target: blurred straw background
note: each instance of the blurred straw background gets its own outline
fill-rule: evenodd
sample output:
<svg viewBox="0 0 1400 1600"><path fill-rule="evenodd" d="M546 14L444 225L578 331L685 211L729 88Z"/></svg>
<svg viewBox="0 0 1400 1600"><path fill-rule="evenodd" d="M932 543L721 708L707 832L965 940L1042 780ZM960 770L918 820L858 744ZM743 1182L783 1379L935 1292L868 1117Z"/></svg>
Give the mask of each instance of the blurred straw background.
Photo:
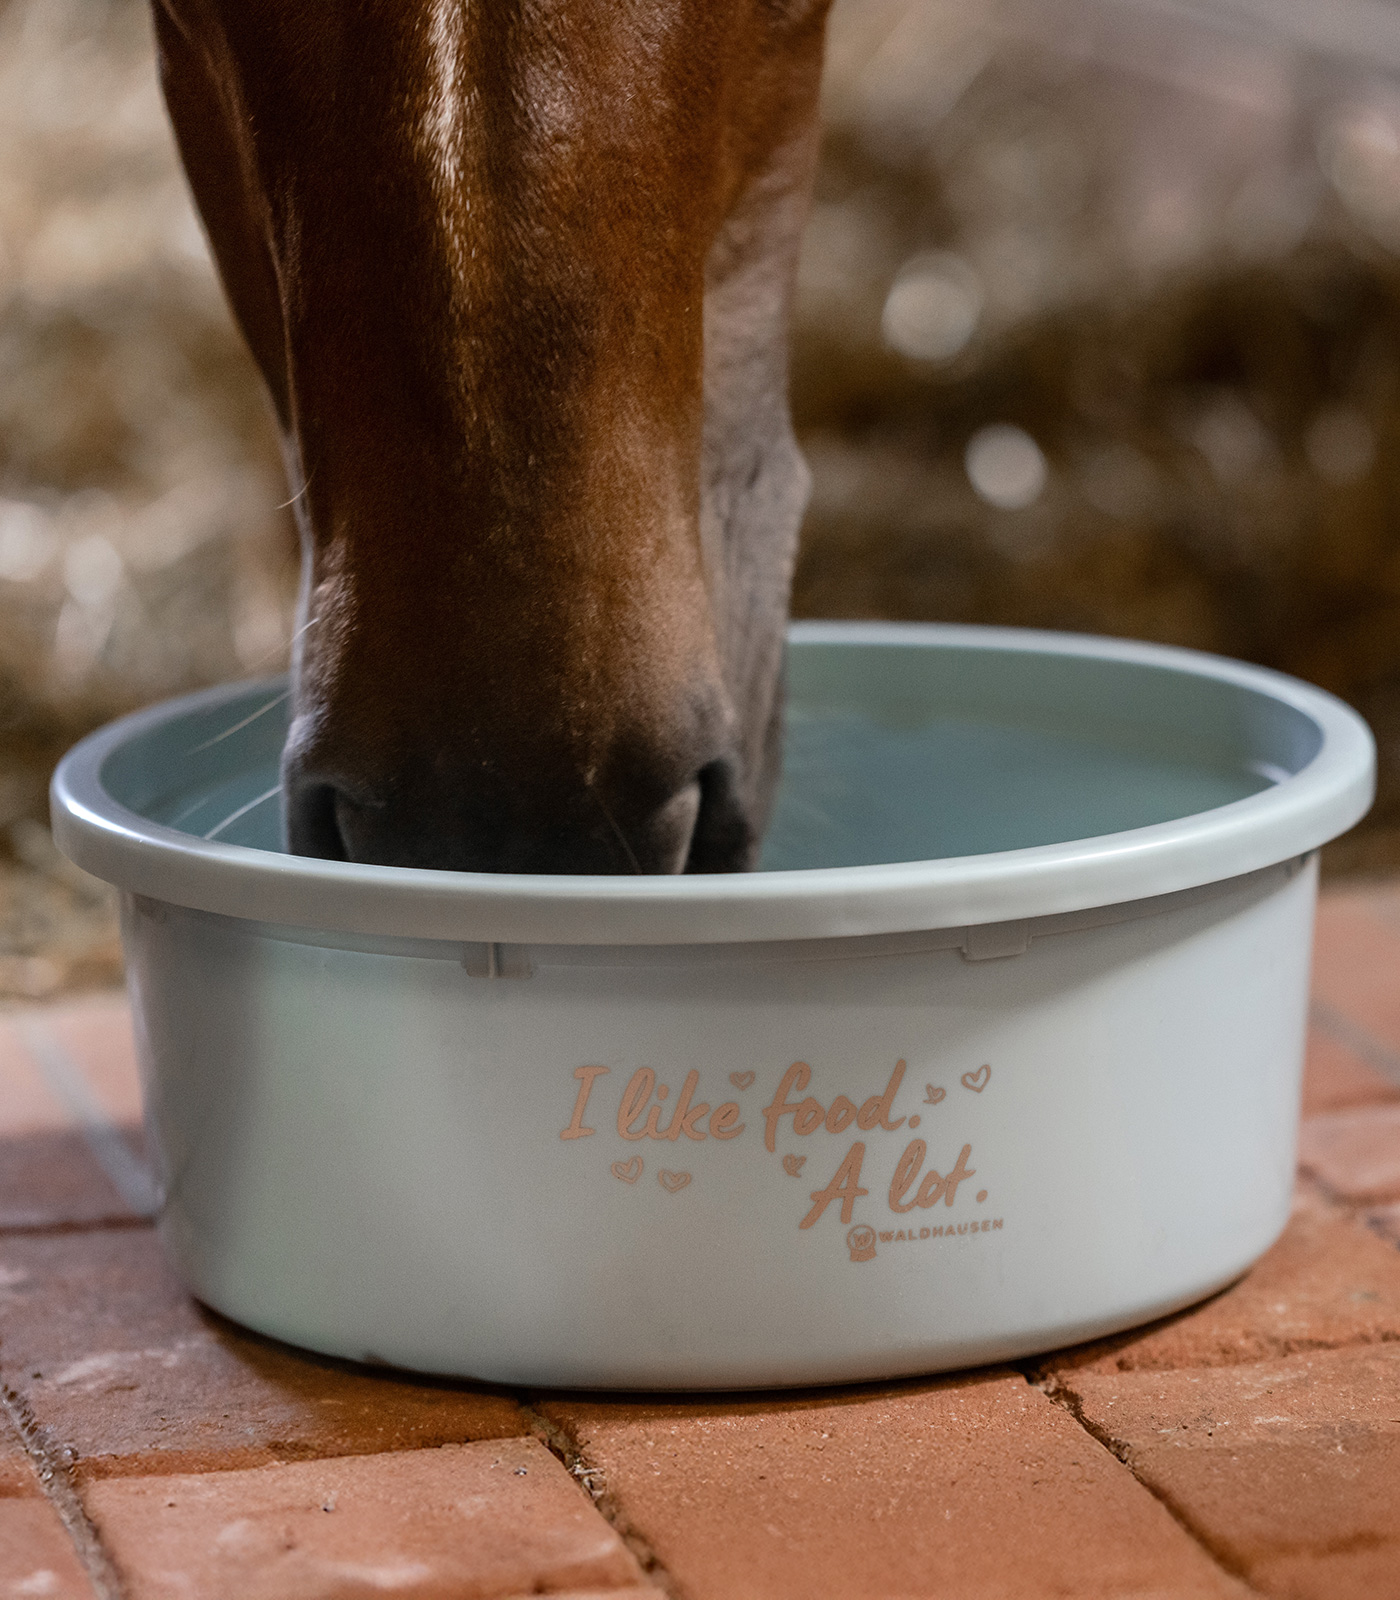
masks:
<svg viewBox="0 0 1400 1600"><path fill-rule="evenodd" d="M1333 872L1400 865L1400 7L1378 0L836 0L828 65L824 159L801 272L793 355L793 402L816 481L795 588L797 614L1004 622L1135 635L1235 654L1310 677L1358 705L1382 741L1382 798L1369 824L1329 853ZM285 660L296 562L277 450L256 376L228 319L181 176L156 86L145 0L0 0L0 995L38 995L114 977L120 967L110 896L57 859L47 834L44 789L53 760L76 736L121 711L208 682L277 669Z"/></svg>

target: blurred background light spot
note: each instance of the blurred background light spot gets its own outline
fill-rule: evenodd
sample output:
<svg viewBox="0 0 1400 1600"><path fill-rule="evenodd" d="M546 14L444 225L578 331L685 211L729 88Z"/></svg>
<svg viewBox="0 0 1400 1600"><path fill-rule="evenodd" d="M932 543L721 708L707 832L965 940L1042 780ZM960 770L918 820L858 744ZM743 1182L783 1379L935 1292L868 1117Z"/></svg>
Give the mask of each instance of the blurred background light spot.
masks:
<svg viewBox="0 0 1400 1600"><path fill-rule="evenodd" d="M65 553L63 567L65 584L69 593L78 604L85 607L97 607L109 600L120 586L123 578L124 564L121 556L110 541L101 534L91 534L75 541Z"/></svg>
<svg viewBox="0 0 1400 1600"><path fill-rule="evenodd" d="M109 636L114 618L110 608L89 606L70 598L62 606L55 626L54 645L54 668L60 679L73 684L80 683L92 670Z"/></svg>
<svg viewBox="0 0 1400 1600"><path fill-rule="evenodd" d="M31 582L38 577L53 557L58 542L48 524L48 518L39 506L24 501L0 500L0 579L20 583Z"/></svg>
<svg viewBox="0 0 1400 1600"><path fill-rule="evenodd" d="M1304 447L1309 462L1321 477L1337 485L1351 484L1366 476L1374 463L1376 444L1374 432L1366 417L1354 407L1339 405L1321 409L1309 424L1304 437Z"/></svg>
<svg viewBox="0 0 1400 1600"><path fill-rule="evenodd" d="M1040 497L1048 478L1048 467L1044 454L1032 436L1021 428L1008 424L995 424L981 429L969 440L965 455L965 469L970 483L980 498L999 509L1017 510L1029 507Z"/></svg>
<svg viewBox="0 0 1400 1600"><path fill-rule="evenodd" d="M1337 194L1358 221L1388 244L1400 244L1400 107L1365 102L1347 107L1328 123L1319 137L1319 161Z"/></svg>
<svg viewBox="0 0 1400 1600"><path fill-rule="evenodd" d="M882 315L882 331L887 344L907 357L928 362L946 362L961 353L976 330L984 299L978 277L964 260L953 253L940 251L921 254L908 261L901 269L886 298Z"/></svg>
<svg viewBox="0 0 1400 1600"><path fill-rule="evenodd" d="M1235 485L1243 482L1276 453L1273 440L1256 415L1238 394L1227 391L1214 397L1198 412L1189 428L1190 441L1206 460L1215 476L1222 484Z"/></svg>

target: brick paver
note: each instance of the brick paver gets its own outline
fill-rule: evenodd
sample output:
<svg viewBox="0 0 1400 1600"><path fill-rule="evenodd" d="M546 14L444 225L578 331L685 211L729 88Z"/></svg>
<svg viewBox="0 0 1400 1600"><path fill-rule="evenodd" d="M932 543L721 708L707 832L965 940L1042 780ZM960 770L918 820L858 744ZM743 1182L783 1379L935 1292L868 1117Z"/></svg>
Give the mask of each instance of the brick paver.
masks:
<svg viewBox="0 0 1400 1600"><path fill-rule="evenodd" d="M0 1015L0 1151L0 1230L49 1228L132 1219L133 1213L99 1163L71 1111L49 1085L21 1036L13 1016ZM113 1031L123 1031L124 1018Z"/></svg>
<svg viewBox="0 0 1400 1600"><path fill-rule="evenodd" d="M0 1597L5 1600L96 1600L96 1591L78 1560L67 1532L50 1503L40 1496L20 1499L0 1499Z"/></svg>
<svg viewBox="0 0 1400 1600"><path fill-rule="evenodd" d="M200 1309L175 1281L150 1230L124 1229L38 1237L0 1237L0 1275L7 1284L0 1372L49 1435L72 1449L80 1476L223 1469L301 1458L397 1450L527 1433L528 1427L514 1399L452 1383L434 1384L313 1359L241 1331Z"/></svg>
<svg viewBox="0 0 1400 1600"><path fill-rule="evenodd" d="M1393 886L1327 894L1320 902L1314 951L1313 991L1318 1013L1325 1019L1343 1019L1393 1058L1400 1058L1400 986L1395 979L1400 970L1400 897Z"/></svg>
<svg viewBox="0 0 1400 1600"><path fill-rule="evenodd" d="M1400 1104L1381 1104L1330 1112L1306 1119L1300 1131L1299 1164L1343 1199L1358 1201L1400 1200Z"/></svg>
<svg viewBox="0 0 1400 1600"><path fill-rule="evenodd" d="M1367 1209L1365 1220L1367 1225L1381 1238L1389 1242L1400 1245L1400 1204Z"/></svg>
<svg viewBox="0 0 1400 1600"><path fill-rule="evenodd" d="M996 1369L940 1381L798 1399L650 1404L550 1400L541 1407L598 1475L615 1515L658 1559L683 1592L723 1600L805 1600L824 1594L851 1600L892 1596L1106 1597L1157 1591L1185 1600L1241 1593L1147 1491L1070 1417L1015 1373Z"/></svg>
<svg viewBox="0 0 1400 1600"><path fill-rule="evenodd" d="M154 1193L136 1120L139 1093L125 1002L110 994L0 1015L0 1598L334 1600L390 1591L419 1599L552 1593L566 1600L816 1597L993 1600L1131 1595L1158 1600L1261 1593L1300 1600L1400 1599L1400 882L1327 895L1320 910L1297 1204L1284 1236L1250 1273L1211 1301L1144 1329L1007 1368L875 1388L669 1401L519 1395L324 1362L241 1331L195 1306L169 1275L147 1219ZM3 1418L22 1419L27 1444Z"/></svg>
<svg viewBox="0 0 1400 1600"><path fill-rule="evenodd" d="M133 1600L343 1600L352 1595L388 1592L415 1600L458 1600L585 1589L637 1592L643 1576L633 1555L549 1451L532 1438L196 1475L109 1480L90 1489L88 1507Z"/></svg>
<svg viewBox="0 0 1400 1600"><path fill-rule="evenodd" d="M44 1495L39 1477L17 1433L0 1413L0 1600L18 1600L25 1596L48 1597L52 1600L95 1600L95 1593L56 1510Z"/></svg>
<svg viewBox="0 0 1400 1600"><path fill-rule="evenodd" d="M129 1011L123 994L102 993L43 1009L40 1024L78 1066L111 1121L123 1127L139 1128L142 1114L141 1092Z"/></svg>
<svg viewBox="0 0 1400 1600"><path fill-rule="evenodd" d="M1328 1021L1335 1025L1335 1012L1321 1011L1321 1019L1309 1028L1302 1108L1303 1117L1360 1105L1400 1101L1400 1085L1363 1059L1346 1039L1352 1030L1346 1029L1341 1038L1326 1030Z"/></svg>
<svg viewBox="0 0 1400 1600"><path fill-rule="evenodd" d="M1390 1600L1400 1595L1400 1344L1391 1343L1218 1369L1105 1375L1077 1370L1064 1379L1080 1415L1203 1542L1265 1593L1305 1600Z"/></svg>

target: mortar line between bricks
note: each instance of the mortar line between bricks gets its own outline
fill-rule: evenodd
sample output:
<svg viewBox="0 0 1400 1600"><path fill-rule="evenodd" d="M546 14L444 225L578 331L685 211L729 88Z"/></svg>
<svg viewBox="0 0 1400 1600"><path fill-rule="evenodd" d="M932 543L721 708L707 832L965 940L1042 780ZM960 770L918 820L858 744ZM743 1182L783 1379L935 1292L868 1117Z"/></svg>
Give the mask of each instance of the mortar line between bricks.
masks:
<svg viewBox="0 0 1400 1600"><path fill-rule="evenodd" d="M78 1221L65 1220L31 1223L6 1223L0 1220L0 1239L19 1237L55 1237L94 1231L98 1232L149 1229L153 1226L153 1218L131 1214L90 1218Z"/></svg>
<svg viewBox="0 0 1400 1600"><path fill-rule="evenodd" d="M51 1448L44 1429L39 1426L24 1399L7 1385L0 1382L0 1404L22 1441L38 1476L46 1498L58 1516L99 1600L124 1600L124 1589L113 1563L102 1545L98 1532L88 1516L75 1487L66 1451L56 1452Z"/></svg>
<svg viewBox="0 0 1400 1600"><path fill-rule="evenodd" d="M647 1579L671 1600L681 1600L681 1591L645 1537L634 1528L609 1490L602 1469L589 1465L575 1438L533 1406L527 1399L518 1400L522 1414L533 1435L550 1450L637 1559Z"/></svg>
<svg viewBox="0 0 1400 1600"><path fill-rule="evenodd" d="M1379 1041L1364 1027L1354 1022L1340 1010L1325 1001L1314 999L1310 1005L1310 1019L1315 1027L1334 1042L1344 1047L1395 1085L1400 1087L1400 1054Z"/></svg>
<svg viewBox="0 0 1400 1600"><path fill-rule="evenodd" d="M1136 1482L1163 1507L1172 1519L1216 1567L1254 1594L1262 1595L1266 1593L1251 1582L1243 1568L1215 1543L1171 1500L1138 1475L1128 1457L1126 1447L1087 1418L1074 1393L1051 1377L1036 1380L1024 1366L1017 1367L1029 1385L1038 1389L1052 1403L1064 1410L1096 1444L1102 1448L1130 1473Z"/></svg>
<svg viewBox="0 0 1400 1600"><path fill-rule="evenodd" d="M156 1215L159 1203L153 1174L125 1140L78 1065L50 1031L30 1017L18 1023L18 1033L49 1089L73 1114L93 1156L131 1210L145 1219Z"/></svg>
<svg viewBox="0 0 1400 1600"><path fill-rule="evenodd" d="M31 1017L17 1021L17 1030L48 1088L73 1115L92 1154L124 1202L139 1217L149 1218L155 1216L159 1205L156 1182L147 1165L136 1156L90 1086L79 1065L50 1031Z"/></svg>
<svg viewBox="0 0 1400 1600"><path fill-rule="evenodd" d="M1325 1199L1347 1215L1350 1221L1358 1225L1390 1247L1400 1250L1400 1241L1387 1231L1376 1215L1377 1200L1357 1200L1334 1188L1323 1178L1314 1173L1309 1173L1310 1178ZM1303 1342L1283 1353L1290 1354L1312 1349L1341 1349L1356 1345L1393 1343L1400 1339L1400 1334L1390 1330L1381 1330L1372 1337L1356 1337L1339 1344L1321 1342L1315 1345Z"/></svg>

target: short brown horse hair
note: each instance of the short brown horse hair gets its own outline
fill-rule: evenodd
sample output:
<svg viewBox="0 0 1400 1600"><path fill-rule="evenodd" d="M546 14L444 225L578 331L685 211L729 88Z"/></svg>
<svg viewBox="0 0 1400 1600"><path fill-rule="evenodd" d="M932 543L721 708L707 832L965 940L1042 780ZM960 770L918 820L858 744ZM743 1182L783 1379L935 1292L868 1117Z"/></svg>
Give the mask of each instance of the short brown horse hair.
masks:
<svg viewBox="0 0 1400 1600"><path fill-rule="evenodd" d="M167 103L229 297L277 406L303 541L302 602L293 670L293 722L282 769L292 850L413 866L560 872L727 870L752 865L777 774L783 628L795 538L808 484L786 407L786 325L794 261L814 163L825 0L205 0L157 0L157 29Z"/></svg>

